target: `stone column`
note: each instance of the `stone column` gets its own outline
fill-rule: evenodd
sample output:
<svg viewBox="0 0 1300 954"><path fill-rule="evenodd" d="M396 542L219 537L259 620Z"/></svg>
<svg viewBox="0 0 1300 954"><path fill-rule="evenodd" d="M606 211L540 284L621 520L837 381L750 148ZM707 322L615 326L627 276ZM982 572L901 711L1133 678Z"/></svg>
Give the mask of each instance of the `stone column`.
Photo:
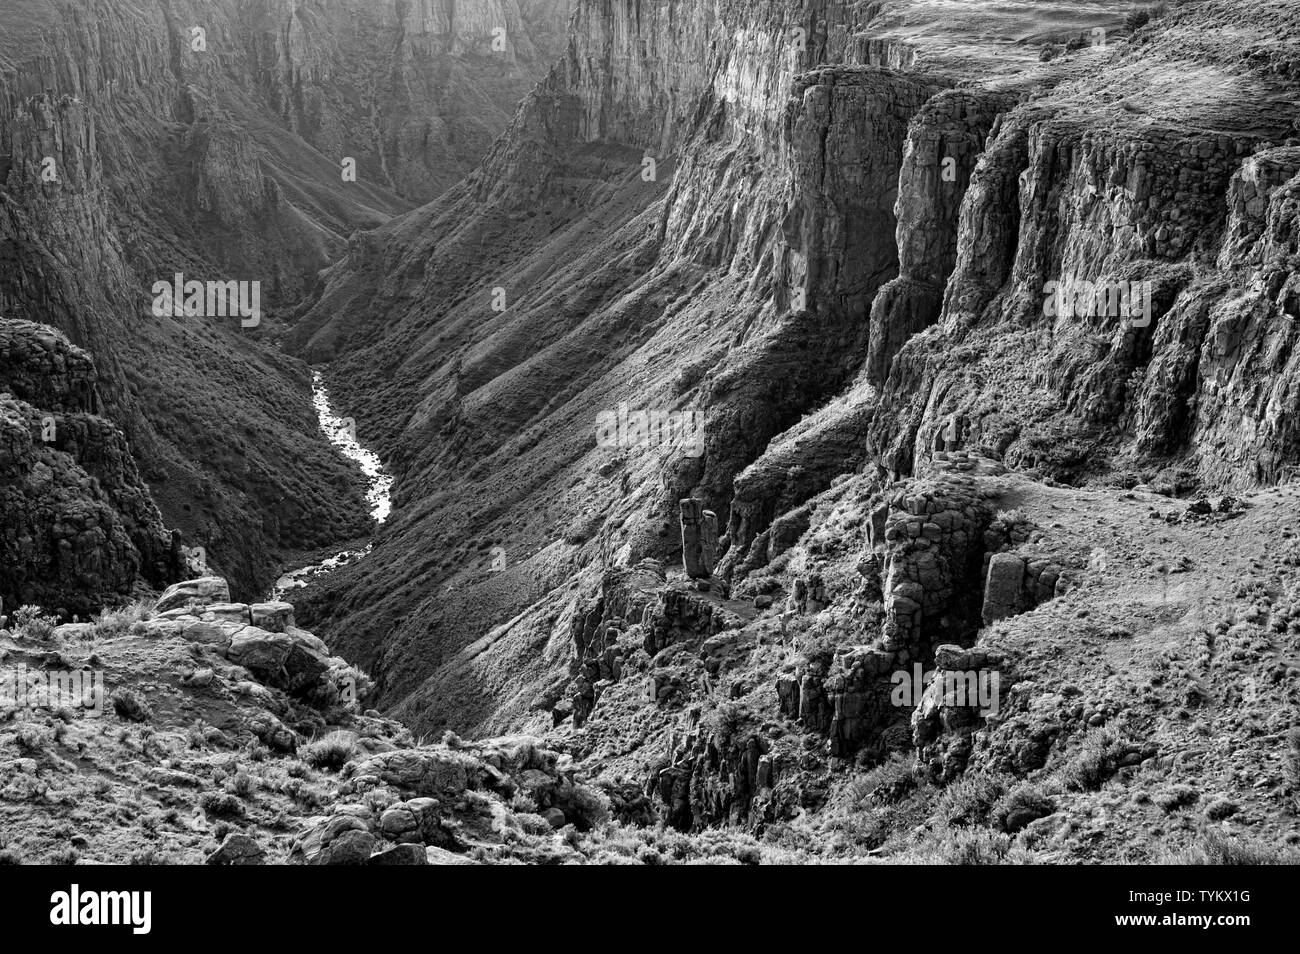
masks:
<svg viewBox="0 0 1300 954"><path fill-rule="evenodd" d="M684 567L688 576L695 579L707 579L712 576L717 561L718 539L718 523L716 514L703 508L702 501L694 498L680 500L683 558Z"/></svg>

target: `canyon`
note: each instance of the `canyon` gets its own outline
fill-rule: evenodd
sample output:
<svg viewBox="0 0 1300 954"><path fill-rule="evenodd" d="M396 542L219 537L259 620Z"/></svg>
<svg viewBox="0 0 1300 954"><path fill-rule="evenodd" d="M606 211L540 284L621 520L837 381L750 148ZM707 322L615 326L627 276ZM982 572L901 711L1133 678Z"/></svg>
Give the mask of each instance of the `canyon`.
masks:
<svg viewBox="0 0 1300 954"><path fill-rule="evenodd" d="M101 828L106 859L141 840L181 861L259 858L313 863L894 861L967 863L1217 861L1235 844L1257 860L1295 860L1300 837L1300 484L1300 10L1284 0L1190 0L1176 4L796 0L617 0L355 3L350 0L69 4L23 0L28 16L0 47L0 363L5 604L58 610L48 633L26 613L2 646L26 659L44 639L71 655L119 651L165 691L151 718L182 740L179 697L194 693L218 732L166 770L215 780L249 805L191 831L152 822ZM258 329L147 313L149 287L178 273L262 279L269 303ZM376 522L367 482L312 409L313 385L391 475L391 512ZM690 441L628 439L627 413L703 424ZM21 745L24 774L75 790L49 740ZM250 731L268 762L246 783L219 766ZM328 558L283 599L256 603L284 572ZM80 522L50 516L50 472L76 498ZM20 849L35 856L58 850L57 825L41 822ZM47 413L93 440L33 438ZM302 660L310 680L287 683L262 655ZM210 56L186 52L186 25L203 21ZM932 674L902 706L893 675ZM186 566L180 540L203 545L209 567ZM967 701L943 690L965 674L981 689ZM3 818L30 817L24 781ZM168 607L167 585L180 584L194 605ZM41 181L42 159L53 154L61 182ZM1114 288L1114 307L1073 293Z"/></svg>

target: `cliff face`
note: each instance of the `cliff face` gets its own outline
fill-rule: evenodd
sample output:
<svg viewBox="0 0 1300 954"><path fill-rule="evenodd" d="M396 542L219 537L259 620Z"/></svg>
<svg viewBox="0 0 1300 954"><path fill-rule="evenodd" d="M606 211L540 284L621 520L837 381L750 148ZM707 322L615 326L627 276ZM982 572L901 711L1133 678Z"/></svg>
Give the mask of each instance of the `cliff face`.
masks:
<svg viewBox="0 0 1300 954"><path fill-rule="evenodd" d="M1293 14L1270 5L1257 39L1222 51L1196 38L1233 16L1225 4L1203 3L1127 36L1119 12L1098 8L1090 20L1036 9L1031 34L1014 11L977 8L944 20L913 4L579 3L567 51L475 173L438 201L359 237L308 300L288 340L308 357L334 360L332 386L398 470L397 511L365 565L339 574L316 609L350 652L374 666L386 699L426 726L505 727L527 717L527 707L570 691L565 631L579 595L595 593L605 567L678 558L677 500L696 495L726 528L719 572L734 585L780 558L808 528L810 501L849 473L862 470L877 490L926 468L937 448L967 447L1018 471L1079 483L1099 479L1206 487L1272 482L1293 459L1288 398L1290 149L1276 149L1293 119L1291 54L1264 42L1270 28L1291 35ZM593 422L619 405L670 412L706 409L704 454L593 446ZM1043 289L1086 281L1147 301L1151 321L1123 321L1104 309L1051 315ZM1179 96L1173 86L1181 56L1195 57L1198 96ZM1113 41L1095 48L1050 44L1097 27ZM1229 86L1257 105L1236 109ZM507 568L488 566L498 547ZM1277 372L1258 373L1263 353Z"/></svg>
<svg viewBox="0 0 1300 954"><path fill-rule="evenodd" d="M633 556L669 552L677 497L701 483L725 521L732 478L764 445L844 382L866 340L870 298L897 273L897 251L876 237L893 233L898 170L909 119L944 81L908 77L852 63L804 72L828 56L854 58L841 5L715 4L690 9L675 4L580 6L568 54L529 99L509 134L497 143L480 170L437 202L355 239L348 258L330 270L289 339L313 359L336 359L332 387L379 447L407 476L398 504L421 502L391 524L369 562L374 582L355 598L381 610L346 626L349 653L392 655L382 672L408 692L443 654L464 645L477 626L505 621L571 569L571 555L595 539L611 480L636 488L616 503ZM624 402L637 409L712 406L708 454L678 461L660 479L655 459L592 454L592 423L599 412ZM470 553L497 535L507 544L507 575L486 580ZM452 587L411 615L404 596L447 576L481 578L478 587ZM454 631L430 654L427 632ZM390 571L402 582L394 588L377 584ZM524 561L550 547L535 570ZM508 311L491 308L499 287ZM839 24L825 37L825 16ZM471 458L473 475L456 476Z"/></svg>
<svg viewBox="0 0 1300 954"><path fill-rule="evenodd" d="M122 426L166 516L248 595L264 587L282 551L328 545L369 529L355 478L318 432L303 365L277 351L280 303L301 293L357 227L371 227L440 190L479 157L550 54L566 10L561 2L407 3L180 2L148 5L42 0L0 14L0 313L53 325L98 357L104 405ZM252 328L231 319L159 317L153 313L153 284L180 273L193 280L260 282L261 320ZM503 51L491 48L497 23L506 31Z"/></svg>
<svg viewBox="0 0 1300 954"><path fill-rule="evenodd" d="M139 582L162 588L184 570L148 490L139 475L122 432L99 413L95 368L88 356L46 325L0 319L0 511L4 520L0 538L0 599L10 610L29 603L68 615L90 616L103 606L129 596Z"/></svg>
<svg viewBox="0 0 1300 954"><path fill-rule="evenodd" d="M480 159L498 133L508 124L519 102L562 49L569 13L569 0L417 0L410 2L363 3L352 0L299 4L281 0L265 0L240 17L231 45L254 52L242 66L263 100L287 126L327 157L356 157L359 177L381 184L407 200L428 201L459 180Z"/></svg>

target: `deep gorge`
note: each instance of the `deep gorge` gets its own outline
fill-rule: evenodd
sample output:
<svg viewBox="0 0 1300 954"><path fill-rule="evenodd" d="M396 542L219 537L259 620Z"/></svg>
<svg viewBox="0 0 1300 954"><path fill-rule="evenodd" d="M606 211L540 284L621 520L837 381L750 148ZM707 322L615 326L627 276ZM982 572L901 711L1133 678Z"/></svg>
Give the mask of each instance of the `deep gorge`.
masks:
<svg viewBox="0 0 1300 954"><path fill-rule="evenodd" d="M273 852L319 862L407 845L501 860L517 848L591 860L651 831L726 832L739 856L830 860L865 856L1150 861L1203 844L1172 794L1201 737L1224 731L1259 766L1281 766L1295 714L1295 485L1299 457L1300 13L1278 0L1260 0L1248 21L1229 2L931 5L835 0L309 0L169 0L156 4L40 0L0 43L0 471L3 607L43 606L69 638L104 608L147 605L136 624L209 649L217 686L240 666L283 697L276 712L221 723L288 757L336 732L352 733L331 805L372 776L395 803L358 822L314 822ZM261 283L257 326L150 309L152 282L175 274ZM1294 824L1222 758L1192 770L1246 836L1277 846ZM891 678L918 665L928 673L999 672L996 712L925 689L905 707L891 701ZM611 408L703 422L702 445L600 439ZM1080 284L1145 293L1141 321L1107 306L1060 310L1048 290ZM414 803L480 792L516 837ZM1126 835L1093 822L1101 804L1146 818ZM571 825L590 841L543 849L541 835ZM1289 799L1296 783L1269 767L1267 789ZM206 48L186 45L201 20Z"/></svg>

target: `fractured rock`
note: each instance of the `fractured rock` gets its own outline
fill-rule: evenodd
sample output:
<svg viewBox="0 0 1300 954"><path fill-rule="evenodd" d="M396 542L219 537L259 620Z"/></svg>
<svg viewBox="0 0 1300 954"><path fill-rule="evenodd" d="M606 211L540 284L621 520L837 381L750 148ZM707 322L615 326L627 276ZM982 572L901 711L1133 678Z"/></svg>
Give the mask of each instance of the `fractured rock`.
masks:
<svg viewBox="0 0 1300 954"><path fill-rule="evenodd" d="M229 586L224 578L210 576L176 583L166 589L155 604L154 608L156 612L161 614L170 610L187 608L191 602L200 607L207 607L216 604L229 604L230 600Z"/></svg>
<svg viewBox="0 0 1300 954"><path fill-rule="evenodd" d="M694 498L680 500L683 560L687 575L694 579L707 579L712 576L717 563L718 533L718 521L715 513L703 509L703 502Z"/></svg>
<svg viewBox="0 0 1300 954"><path fill-rule="evenodd" d="M1009 553L996 553L990 558L986 581L982 616L984 623L988 624L1019 612L1025 573L1025 561L1022 557Z"/></svg>
<svg viewBox="0 0 1300 954"><path fill-rule="evenodd" d="M289 859L291 863L314 865L363 864L368 862L375 846L376 840L363 821L352 815L341 814L325 819L315 819L313 825L297 837L292 846Z"/></svg>
<svg viewBox="0 0 1300 954"><path fill-rule="evenodd" d="M251 624L255 626L270 632L286 632L295 626L294 611L292 604L280 601L253 604L248 607Z"/></svg>

